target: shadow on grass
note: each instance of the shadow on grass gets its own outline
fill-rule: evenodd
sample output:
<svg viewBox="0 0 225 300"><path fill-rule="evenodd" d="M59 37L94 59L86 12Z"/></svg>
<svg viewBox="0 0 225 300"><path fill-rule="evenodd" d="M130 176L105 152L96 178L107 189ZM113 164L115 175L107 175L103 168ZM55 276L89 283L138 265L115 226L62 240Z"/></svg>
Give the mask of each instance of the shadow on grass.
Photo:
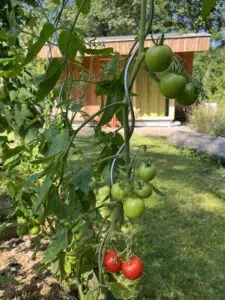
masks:
<svg viewBox="0 0 225 300"><path fill-rule="evenodd" d="M136 239L135 243L136 253L145 261L145 273L141 280L141 294L139 299L143 300L152 299L176 299L221 300L225 299L225 288L224 284L225 276L225 237L224 233L225 223L225 211L221 212L212 212L199 208L193 207L186 210L171 198L151 200L151 197L147 202L148 208L143 218L137 222L136 231Z"/></svg>

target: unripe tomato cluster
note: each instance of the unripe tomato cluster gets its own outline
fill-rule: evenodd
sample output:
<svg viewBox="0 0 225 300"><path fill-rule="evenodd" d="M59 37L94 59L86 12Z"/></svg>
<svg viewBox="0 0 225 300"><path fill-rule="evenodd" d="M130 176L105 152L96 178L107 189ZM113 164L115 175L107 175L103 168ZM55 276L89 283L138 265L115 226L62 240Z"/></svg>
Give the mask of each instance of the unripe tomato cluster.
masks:
<svg viewBox="0 0 225 300"><path fill-rule="evenodd" d="M153 187L150 181L155 177L156 173L156 168L154 164L150 162L150 163L146 162L142 162L139 166L135 172L134 187L129 183L117 182L112 186L111 191L111 195L114 200L121 201L123 202L124 215L130 219L134 219L138 218L142 216L145 210L145 203L143 199L151 196L153 191Z"/></svg>
<svg viewBox="0 0 225 300"><path fill-rule="evenodd" d="M18 216L17 219L18 228L17 229L17 233L20 237L21 236L29 234L33 236L35 236L39 234L41 230L41 224L42 222L41 217L37 218L34 218L30 219L23 216Z"/></svg>
<svg viewBox="0 0 225 300"><path fill-rule="evenodd" d="M195 103L198 97L198 92L196 86L192 82L188 82L187 77L183 74L177 74L176 72L172 72L169 68L173 60L173 53L170 47L166 45L155 45L146 51L145 58L145 63L148 69L154 72L163 72L160 77L160 81L159 86L160 91L166 98L171 99L176 99L178 103L184 106L191 105Z"/></svg>
<svg viewBox="0 0 225 300"><path fill-rule="evenodd" d="M111 250L106 252L104 257L103 264L104 267L108 272L113 273L117 273L121 271L124 276L130 280L135 280L139 278L142 274L144 269L143 264L141 259L136 256L132 256L127 260L124 261L120 259L120 258L117 252L113 250Z"/></svg>

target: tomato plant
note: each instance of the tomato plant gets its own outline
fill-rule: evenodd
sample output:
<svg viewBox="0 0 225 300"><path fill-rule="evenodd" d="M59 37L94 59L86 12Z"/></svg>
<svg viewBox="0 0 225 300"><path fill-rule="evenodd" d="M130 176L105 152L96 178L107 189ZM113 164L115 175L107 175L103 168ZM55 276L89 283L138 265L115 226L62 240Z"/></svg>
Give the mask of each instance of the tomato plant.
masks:
<svg viewBox="0 0 225 300"><path fill-rule="evenodd" d="M124 276L129 279L131 280L135 280L139 278L142 274L144 270L144 268L142 260L136 256L132 256L128 261L123 261L121 266L121 270Z"/></svg>
<svg viewBox="0 0 225 300"><path fill-rule="evenodd" d="M146 208L143 199L150 196L154 187L149 182L156 176L157 170L153 162L142 162L138 167L138 161L143 155L141 145L136 154L130 150L130 141L135 127L135 116L131 98L135 78L142 65L144 57L154 79L158 79L156 72L161 72L168 68L167 73L161 75L159 87L164 97L182 99L192 96L186 83L188 77L169 47L165 45L154 46L145 52L145 39L151 30L154 13L154 0L150 1L150 19L146 21L147 9L146 1L141 1L141 9L139 34L123 65L120 64L121 56L111 48L105 48L94 41L86 39L86 33L81 30L77 23L81 14L87 15L91 8L91 0L77 0L75 4L74 19L71 24L64 24L63 13L68 1L52 1L52 11L46 10L41 1L30 1L23 5L23 1L15 1L5 8L5 19L0 24L0 47L6 57L2 58L1 70L0 103L1 107L0 126L1 157L3 166L2 176L8 181L7 190L12 199L18 223L18 235L30 234L37 244L42 242L43 236L49 244L43 256L43 269L47 268L60 280L75 284L81 300L108 295L110 299L123 299L119 280L116 273L122 268L123 275L132 280L139 278L143 271L142 261L135 256L121 263L117 253L131 257L135 246L130 237L134 234L133 226L136 219L142 216ZM92 114L87 113L85 99L90 85L96 84L96 100L99 96L107 100L100 104L99 110ZM88 148L94 151L91 157L87 154L80 137L81 130L88 124L92 124L94 131L93 137L87 140ZM37 57L44 46L48 48L47 59L40 71L34 71L32 66L41 62ZM92 66L100 57L104 57L105 64L101 66L103 76L95 77ZM115 115L120 123L123 134L118 130L104 130ZM30 17L23 10L33 12L37 7L40 15L34 31ZM52 47L57 47L60 59L53 57ZM78 124L73 122L78 114L84 120ZM21 33L21 29L24 23L27 27L25 32ZM122 6L125 1L117 1L117 5ZM94 278L95 290L89 278ZM112 250L105 252L110 246L117 251ZM8 134L13 136L12 141Z"/></svg>
<svg viewBox="0 0 225 300"><path fill-rule="evenodd" d="M155 72L161 72L166 70L170 65L172 61L173 53L170 47L166 45L155 45L157 46L150 47L146 52L145 56L145 60L146 66L150 69Z"/></svg>
<svg viewBox="0 0 225 300"><path fill-rule="evenodd" d="M121 261L118 256L118 253L116 251L110 250L112 251L107 251L104 256L103 265L108 272L115 273L120 271L121 267Z"/></svg>

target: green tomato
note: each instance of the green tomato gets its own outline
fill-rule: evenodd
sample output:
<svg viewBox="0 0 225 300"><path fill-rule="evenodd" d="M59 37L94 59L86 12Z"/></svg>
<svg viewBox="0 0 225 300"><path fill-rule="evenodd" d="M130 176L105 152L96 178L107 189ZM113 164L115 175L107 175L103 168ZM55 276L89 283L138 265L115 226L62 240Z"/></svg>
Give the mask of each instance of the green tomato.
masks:
<svg viewBox="0 0 225 300"><path fill-rule="evenodd" d="M33 227L29 229L29 234L32 235L36 235L40 233L40 226L33 226Z"/></svg>
<svg viewBox="0 0 225 300"><path fill-rule="evenodd" d="M114 184L113 185L111 189L111 192L112 198L118 201L120 201L127 197L129 194L131 190L131 187L129 183L127 183L123 184L122 182L118 182Z"/></svg>
<svg viewBox="0 0 225 300"><path fill-rule="evenodd" d="M138 197L143 198L147 198L151 196L153 191L153 186L149 183L146 182L142 180L139 180L135 182L135 192Z"/></svg>
<svg viewBox="0 0 225 300"><path fill-rule="evenodd" d="M135 219L141 217L143 214L145 210L145 204L143 200L139 198L133 198L129 197L131 198L127 198L124 203L123 206L125 216L126 216L131 219Z"/></svg>
<svg viewBox="0 0 225 300"><path fill-rule="evenodd" d="M136 173L137 177L147 182L150 181L156 176L157 170L156 166L152 163L150 163L142 162L138 168Z"/></svg>
<svg viewBox="0 0 225 300"><path fill-rule="evenodd" d="M179 104L184 106L188 106L194 104L198 97L197 89L196 88L193 84L189 83L188 83L185 88L182 94L176 99Z"/></svg>
<svg viewBox="0 0 225 300"><path fill-rule="evenodd" d="M170 65L172 61L173 53L170 47L166 45L161 45L159 46L154 46L148 49L145 55L145 62L147 67L151 70L155 72L161 72L166 70Z"/></svg>
<svg viewBox="0 0 225 300"><path fill-rule="evenodd" d="M174 99L180 96L184 91L186 84L186 80L184 76L171 73L167 73L162 76L161 77L159 86L160 90L160 91L166 98L170 99Z"/></svg>
<svg viewBox="0 0 225 300"><path fill-rule="evenodd" d="M24 225L28 223L28 222L27 218L20 216L18 216L17 219L17 223L20 225Z"/></svg>

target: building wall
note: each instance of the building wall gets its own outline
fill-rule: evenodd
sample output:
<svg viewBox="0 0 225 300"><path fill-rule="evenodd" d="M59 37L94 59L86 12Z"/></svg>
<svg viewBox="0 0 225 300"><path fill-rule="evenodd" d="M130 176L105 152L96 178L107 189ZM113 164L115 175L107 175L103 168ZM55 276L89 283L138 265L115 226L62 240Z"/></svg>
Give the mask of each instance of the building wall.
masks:
<svg viewBox="0 0 225 300"><path fill-rule="evenodd" d="M156 118L165 118L170 120L174 120L175 116L175 100L170 100L169 104L161 94L159 90L158 84L144 71L142 66L138 74L135 82L133 91L139 95L133 97L133 101L135 109L136 118L140 120ZM101 105L104 101L106 100L99 96L96 96L95 91L96 86L95 82L104 79L101 69L102 64L106 62L104 59L97 58L96 57L94 61L87 57L83 64L85 68L91 70L91 78L89 78L91 82L83 86L79 95L78 94L78 86L83 82L78 82L74 87L72 91L72 98L75 101L79 101L79 97L83 94L85 95L84 102L84 111L88 114L92 114L98 111ZM191 73L193 65L193 60L194 52L189 52L187 53L182 53L178 54L184 62L184 66L187 72ZM77 79L79 78L76 69L75 65L72 65L73 71ZM83 119L82 115L77 114L75 120L79 121ZM115 125L115 119L114 122Z"/></svg>

